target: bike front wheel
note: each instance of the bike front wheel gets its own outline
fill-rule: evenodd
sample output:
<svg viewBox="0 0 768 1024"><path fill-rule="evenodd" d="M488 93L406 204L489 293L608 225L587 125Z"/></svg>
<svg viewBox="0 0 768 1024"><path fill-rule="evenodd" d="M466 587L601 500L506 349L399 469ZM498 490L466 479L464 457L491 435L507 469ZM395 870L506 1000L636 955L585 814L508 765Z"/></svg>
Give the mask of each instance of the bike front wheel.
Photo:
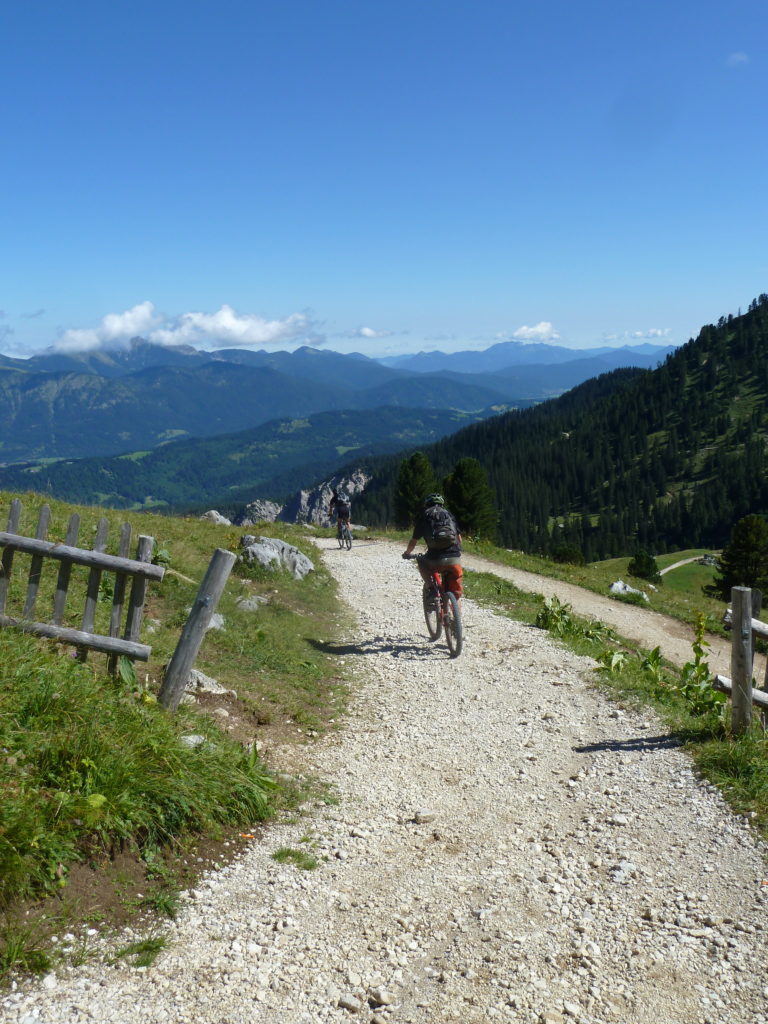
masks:
<svg viewBox="0 0 768 1024"><path fill-rule="evenodd" d="M426 588L423 593L423 605L426 624L430 639L435 640L439 639L442 631L443 619L441 602L439 593Z"/></svg>
<svg viewBox="0 0 768 1024"><path fill-rule="evenodd" d="M446 591L444 598L444 619L445 637L451 659L458 657L462 650L463 644L463 627L461 615L456 596L451 591Z"/></svg>
<svg viewBox="0 0 768 1024"><path fill-rule="evenodd" d="M344 548L344 539L343 532L339 532L338 534L337 532L337 539L340 550Z"/></svg>

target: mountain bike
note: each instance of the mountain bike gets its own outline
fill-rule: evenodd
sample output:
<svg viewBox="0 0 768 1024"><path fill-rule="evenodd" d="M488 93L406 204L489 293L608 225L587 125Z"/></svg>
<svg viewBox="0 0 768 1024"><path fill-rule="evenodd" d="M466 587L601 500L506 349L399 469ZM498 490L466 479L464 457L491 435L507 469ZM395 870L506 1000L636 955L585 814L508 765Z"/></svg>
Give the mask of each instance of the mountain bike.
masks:
<svg viewBox="0 0 768 1024"><path fill-rule="evenodd" d="M456 596L452 591L446 589L439 571L429 567L429 582L424 582L423 593L423 605L425 620L430 639L438 640L443 632L444 634L450 657L455 659L461 653L463 645L463 627L461 613ZM411 555L404 556L410 560L423 561L424 555Z"/></svg>
<svg viewBox="0 0 768 1024"><path fill-rule="evenodd" d="M337 539L340 549L347 548L345 549L350 550L352 545L352 537L348 522L342 520L337 530Z"/></svg>

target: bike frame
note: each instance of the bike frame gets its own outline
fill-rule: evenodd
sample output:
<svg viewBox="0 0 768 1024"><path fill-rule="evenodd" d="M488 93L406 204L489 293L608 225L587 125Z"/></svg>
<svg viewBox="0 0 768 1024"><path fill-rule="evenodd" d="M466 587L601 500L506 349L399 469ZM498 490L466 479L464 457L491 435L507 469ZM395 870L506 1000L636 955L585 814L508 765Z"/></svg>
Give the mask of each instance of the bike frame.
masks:
<svg viewBox="0 0 768 1024"><path fill-rule="evenodd" d="M434 609L428 606L425 594L424 605L425 617L430 638L436 641L444 633L451 657L457 657L461 652L463 644L463 629L460 610L454 593L447 591L440 571L431 567L426 567L429 577L424 582L429 588L429 596L434 602ZM423 562L424 555L410 555L406 557L415 560L419 563ZM431 621L433 609L437 617L433 625Z"/></svg>

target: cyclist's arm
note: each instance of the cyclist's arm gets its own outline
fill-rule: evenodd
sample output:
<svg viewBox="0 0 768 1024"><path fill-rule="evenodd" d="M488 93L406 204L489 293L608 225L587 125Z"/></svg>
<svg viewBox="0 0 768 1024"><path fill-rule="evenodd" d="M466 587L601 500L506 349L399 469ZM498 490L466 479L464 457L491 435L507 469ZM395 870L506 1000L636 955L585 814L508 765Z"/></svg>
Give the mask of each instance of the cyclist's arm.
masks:
<svg viewBox="0 0 768 1024"><path fill-rule="evenodd" d="M417 538L411 538L408 543L408 544L404 553L406 555L410 555L413 551L417 543Z"/></svg>

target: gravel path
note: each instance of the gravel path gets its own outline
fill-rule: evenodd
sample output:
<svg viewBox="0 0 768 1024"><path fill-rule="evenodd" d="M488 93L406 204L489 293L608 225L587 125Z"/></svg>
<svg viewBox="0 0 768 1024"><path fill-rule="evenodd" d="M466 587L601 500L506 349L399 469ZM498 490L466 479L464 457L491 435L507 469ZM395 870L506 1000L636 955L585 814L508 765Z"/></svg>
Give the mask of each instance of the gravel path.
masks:
<svg viewBox="0 0 768 1024"><path fill-rule="evenodd" d="M328 545L323 554L360 621L352 637L340 638L339 653L358 682L344 731L309 746L275 749L272 759L285 770L299 770L337 783L339 804L313 803L298 820L273 825L237 862L201 881L170 931L170 947L148 971L91 961L9 994L0 1005L0 1018L8 1024L74 1024L81 1021L193 1024L329 1024L356 1020L374 1024L477 1024L488 1022L620 1024L768 1024L768 991L764 977L766 908L764 849L711 788L697 780L687 757L673 745L652 715L622 712L591 687L592 662L564 651L540 632L465 602L466 644L461 659L449 660L444 646L426 641L417 573L389 544L361 544L348 553ZM270 858L277 848L313 846L324 859L316 870L304 872Z"/></svg>

